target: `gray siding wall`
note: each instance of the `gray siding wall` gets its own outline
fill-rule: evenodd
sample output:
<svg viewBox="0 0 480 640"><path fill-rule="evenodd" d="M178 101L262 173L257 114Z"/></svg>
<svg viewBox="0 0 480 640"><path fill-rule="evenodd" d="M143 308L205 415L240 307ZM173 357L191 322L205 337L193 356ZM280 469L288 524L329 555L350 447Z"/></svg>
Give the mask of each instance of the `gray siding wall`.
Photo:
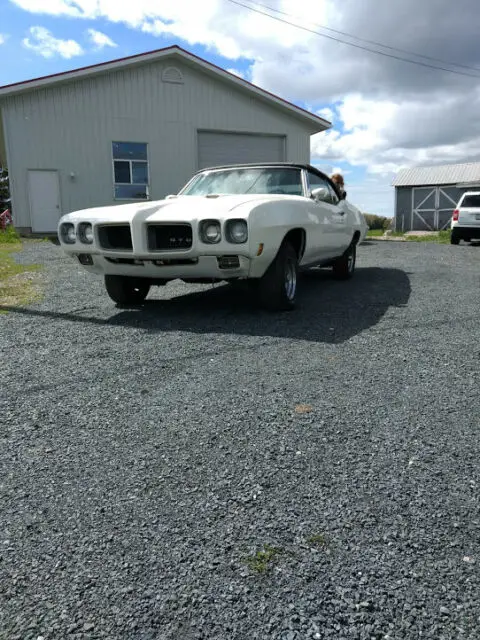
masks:
<svg viewBox="0 0 480 640"><path fill-rule="evenodd" d="M395 231L410 230L410 225L412 205L412 190L408 187L400 187L396 189L396 194L395 227Z"/></svg>
<svg viewBox="0 0 480 640"><path fill-rule="evenodd" d="M55 169L59 170L62 213L88 207L114 204L111 141L148 142L151 199L159 199L179 189L197 168L197 129L287 135L286 160L304 162L310 159L310 135L308 127L256 98L189 66L170 60L145 65L95 78L82 80L9 98L2 102L15 220L18 227L31 227L27 187L27 169ZM173 65L182 71L185 84L164 83L161 79L163 69ZM77 176L73 181L70 177L71 171Z"/></svg>

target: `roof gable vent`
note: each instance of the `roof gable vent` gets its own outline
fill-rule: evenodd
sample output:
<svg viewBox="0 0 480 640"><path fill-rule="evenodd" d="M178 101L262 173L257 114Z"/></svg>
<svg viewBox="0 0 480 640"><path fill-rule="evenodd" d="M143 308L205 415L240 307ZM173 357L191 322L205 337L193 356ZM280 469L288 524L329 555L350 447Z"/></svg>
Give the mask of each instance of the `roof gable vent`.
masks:
<svg viewBox="0 0 480 640"><path fill-rule="evenodd" d="M164 82L178 84L183 84L184 82L183 76L181 72L178 68L174 67L168 67L163 70L162 77L162 81Z"/></svg>

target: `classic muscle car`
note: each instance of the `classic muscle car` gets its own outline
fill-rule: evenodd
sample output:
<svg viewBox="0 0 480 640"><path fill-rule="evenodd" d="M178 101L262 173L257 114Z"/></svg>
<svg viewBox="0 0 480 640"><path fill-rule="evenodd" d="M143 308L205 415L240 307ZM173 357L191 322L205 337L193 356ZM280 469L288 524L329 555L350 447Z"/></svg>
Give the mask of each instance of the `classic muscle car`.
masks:
<svg viewBox="0 0 480 640"><path fill-rule="evenodd" d="M178 193L159 201L145 201L76 211L63 216L59 221L58 234L62 249L90 272L103 275L108 296L119 305L141 304L153 285L165 285L168 281L179 279L189 282L206 282L248 280L261 305L271 310L290 310L296 302L298 270L311 267L331 267L338 279L347 279L354 275L357 245L365 238L367 227L363 214L337 192L335 186L327 176L309 164L274 163L215 167L197 172Z"/></svg>

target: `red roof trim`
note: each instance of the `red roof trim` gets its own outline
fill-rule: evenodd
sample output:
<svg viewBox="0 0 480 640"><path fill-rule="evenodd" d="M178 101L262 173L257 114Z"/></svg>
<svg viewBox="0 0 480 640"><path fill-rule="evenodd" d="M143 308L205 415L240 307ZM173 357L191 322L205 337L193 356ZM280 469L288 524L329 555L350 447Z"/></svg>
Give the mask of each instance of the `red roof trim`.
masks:
<svg viewBox="0 0 480 640"><path fill-rule="evenodd" d="M231 77L248 87L251 87L276 100L283 103L289 107L304 113L309 118L314 119L323 124L331 125L331 123L325 119L311 113L305 109L294 104L226 70L219 66L204 59L199 56L188 51L177 45L171 45L171 46L138 54L74 69L11 84L0 86L0 91L11 88L24 86L28 88L28 85L45 80L58 78L72 74L73 75L79 72L102 68L108 65L139 59L168 51L172 53L176 51L187 56L195 59L202 63Z"/></svg>

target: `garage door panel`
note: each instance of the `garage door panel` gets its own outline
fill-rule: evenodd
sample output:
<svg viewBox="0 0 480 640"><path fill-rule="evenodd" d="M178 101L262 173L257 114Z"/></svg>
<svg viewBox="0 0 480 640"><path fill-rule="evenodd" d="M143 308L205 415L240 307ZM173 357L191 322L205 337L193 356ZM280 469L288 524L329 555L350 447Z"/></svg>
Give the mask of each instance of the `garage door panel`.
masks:
<svg viewBox="0 0 480 640"><path fill-rule="evenodd" d="M274 162L285 161L285 136L273 136L212 132L198 132L198 155L199 169L226 164L240 164L262 162Z"/></svg>

